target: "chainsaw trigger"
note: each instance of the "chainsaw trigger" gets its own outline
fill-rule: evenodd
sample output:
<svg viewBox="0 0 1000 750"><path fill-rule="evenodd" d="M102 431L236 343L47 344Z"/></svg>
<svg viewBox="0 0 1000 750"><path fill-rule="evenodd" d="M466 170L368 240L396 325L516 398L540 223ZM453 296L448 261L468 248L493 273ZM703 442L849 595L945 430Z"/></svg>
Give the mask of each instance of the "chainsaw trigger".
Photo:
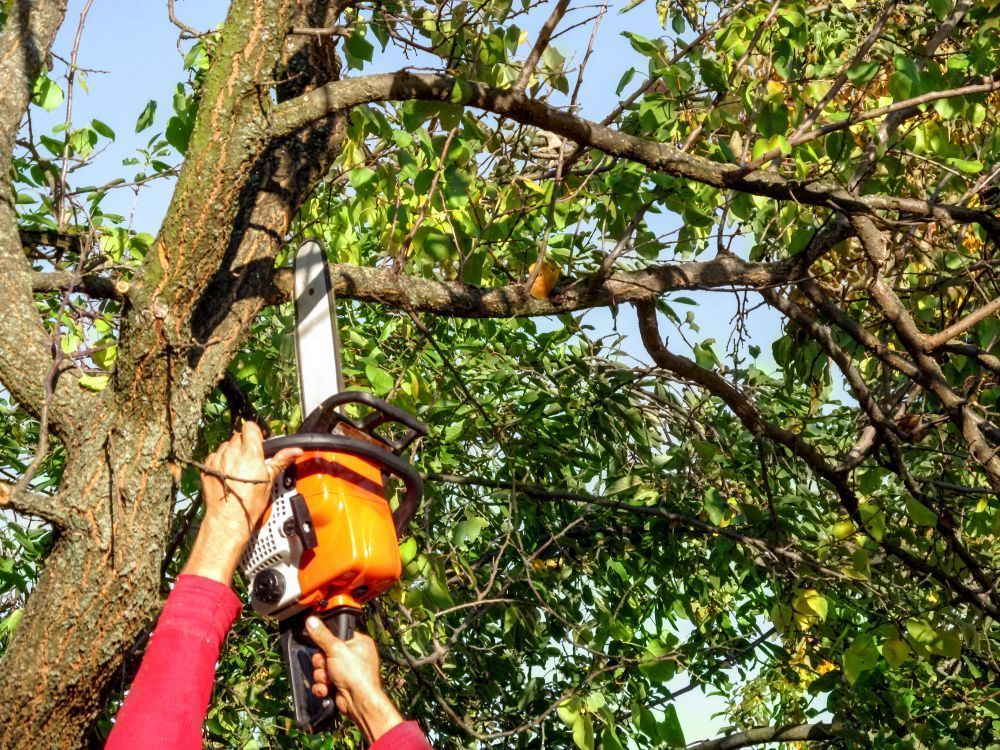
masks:
<svg viewBox="0 0 1000 750"><path fill-rule="evenodd" d="M290 500L294 530L300 541L304 551L310 550L316 547L318 542L312 519L304 497L300 494L295 494Z"/></svg>

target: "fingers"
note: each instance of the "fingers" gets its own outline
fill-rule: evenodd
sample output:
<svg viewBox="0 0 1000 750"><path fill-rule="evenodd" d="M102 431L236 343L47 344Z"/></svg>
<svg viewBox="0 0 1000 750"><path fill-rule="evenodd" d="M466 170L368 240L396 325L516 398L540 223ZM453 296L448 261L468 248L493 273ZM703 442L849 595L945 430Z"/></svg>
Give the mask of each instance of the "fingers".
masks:
<svg viewBox="0 0 1000 750"><path fill-rule="evenodd" d="M312 655L311 661L313 668L313 684L311 690L313 695L319 698L324 698L328 696L330 691L328 687L329 681L326 669L326 657L322 651L318 651Z"/></svg>
<svg viewBox="0 0 1000 750"><path fill-rule="evenodd" d="M336 638L320 619L314 616L307 617L306 625L308 634L312 639L323 651L328 656L333 656L333 651L341 643L340 639Z"/></svg>
<svg viewBox="0 0 1000 750"><path fill-rule="evenodd" d="M242 445L252 458L263 459L263 435L258 425L252 421L248 421L243 423L241 434L241 439Z"/></svg>
<svg viewBox="0 0 1000 750"><path fill-rule="evenodd" d="M326 660L325 655L322 651L318 651L313 654L311 661L312 661L312 666L317 670L325 667Z"/></svg>
<svg viewBox="0 0 1000 750"><path fill-rule="evenodd" d="M326 698L329 694L329 690L325 683L316 681L313 685L311 689L312 694L318 698Z"/></svg>
<svg viewBox="0 0 1000 750"><path fill-rule="evenodd" d="M299 448L288 448L280 451L271 458L267 464L269 474L272 481L278 477L283 472L293 463L298 456L302 455L303 451Z"/></svg>

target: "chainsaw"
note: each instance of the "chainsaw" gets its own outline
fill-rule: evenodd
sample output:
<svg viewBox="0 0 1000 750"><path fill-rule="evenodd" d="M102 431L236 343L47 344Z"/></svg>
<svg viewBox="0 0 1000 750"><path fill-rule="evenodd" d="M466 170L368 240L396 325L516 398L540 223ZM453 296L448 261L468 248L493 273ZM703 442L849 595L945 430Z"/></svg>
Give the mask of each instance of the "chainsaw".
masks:
<svg viewBox="0 0 1000 750"><path fill-rule="evenodd" d="M240 560L240 569L250 585L252 607L259 613L278 620L282 653L291 686L295 717L299 728L312 733L326 726L337 712L332 696L320 700L312 694L312 655L319 650L305 632L305 619L312 614L319 616L339 639L349 640L362 622L364 605L391 587L402 574L397 538L417 511L424 486L418 473L401 455L416 437L428 434L426 425L404 411L368 393L344 391L334 297L323 244L310 239L300 246L294 257L294 283L296 359L303 421L297 434L269 438L263 445L266 458L285 448L299 448L304 451L274 482L271 501ZM386 499L386 478L398 478L406 491L394 512ZM344 406L366 407L367 415L357 419L346 416Z"/></svg>

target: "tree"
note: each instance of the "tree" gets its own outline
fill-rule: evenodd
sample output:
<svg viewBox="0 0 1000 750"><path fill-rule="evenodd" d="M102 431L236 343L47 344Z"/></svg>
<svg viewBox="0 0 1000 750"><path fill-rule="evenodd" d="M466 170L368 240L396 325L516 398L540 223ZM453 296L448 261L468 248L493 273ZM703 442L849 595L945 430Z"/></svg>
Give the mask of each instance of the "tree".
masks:
<svg viewBox="0 0 1000 750"><path fill-rule="evenodd" d="M417 454L431 487L425 514L402 544L406 581L373 615L404 708L429 722L440 746L684 746L675 697L695 687L727 695L731 731L701 749L796 741L848 748L995 747L1000 506L996 265L1000 3L992 2L656 2L662 32L649 29L650 6L630 2L636 30L626 37L648 66L621 79L621 103L599 123L579 115L594 38L568 62L554 42L577 23L597 31L609 5L234 0L222 28L206 35L180 23L191 78L179 87L169 124L138 154L141 172L100 187L74 184L74 172L115 135L103 122L67 122L46 136L31 126L31 106L57 108L82 72L72 56L64 92L48 51L66 10L60 0L12 0L0 6L0 381L4 385L1 503L17 514L4 521L0 743L9 748L98 744L197 521L196 459L254 405L276 432L297 425L290 347L288 251L303 235L325 238L344 311L348 379L421 414L434 429ZM224 658L207 737L222 746L329 747L290 729L271 625L245 618ZM739 327L729 346L689 340L708 313L679 314L697 289L736 296L744 326L749 306L762 303L783 316L780 336L761 343ZM100 206L108 192L176 175L176 188L162 227L146 235ZM579 312L606 306L635 324L649 362L632 362L616 332L594 332ZM370 73L389 48L411 56L421 72ZM142 131L154 120L150 103L136 125Z"/></svg>

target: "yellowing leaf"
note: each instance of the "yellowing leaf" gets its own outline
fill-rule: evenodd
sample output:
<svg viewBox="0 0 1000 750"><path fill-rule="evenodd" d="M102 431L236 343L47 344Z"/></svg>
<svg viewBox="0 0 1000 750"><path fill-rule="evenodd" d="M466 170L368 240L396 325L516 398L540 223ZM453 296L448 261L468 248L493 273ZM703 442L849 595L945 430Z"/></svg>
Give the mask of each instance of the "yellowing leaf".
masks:
<svg viewBox="0 0 1000 750"><path fill-rule="evenodd" d="M84 388L91 391L98 392L102 391L107 385L109 380L109 376L87 375L82 375L79 379L79 385Z"/></svg>
<svg viewBox="0 0 1000 750"><path fill-rule="evenodd" d="M533 282L529 291L532 297L536 299L547 299L561 274L561 269L558 265L543 260L542 268ZM533 272L537 264L532 264L529 272Z"/></svg>
<svg viewBox="0 0 1000 750"><path fill-rule="evenodd" d="M798 592L793 601L793 608L795 619L800 628L807 629L813 625L825 621L828 613L828 602L824 596L814 589L809 589Z"/></svg>
<svg viewBox="0 0 1000 750"><path fill-rule="evenodd" d="M832 534L836 539L840 540L848 538L855 533L855 527L853 522L848 520L836 523L832 528Z"/></svg>

